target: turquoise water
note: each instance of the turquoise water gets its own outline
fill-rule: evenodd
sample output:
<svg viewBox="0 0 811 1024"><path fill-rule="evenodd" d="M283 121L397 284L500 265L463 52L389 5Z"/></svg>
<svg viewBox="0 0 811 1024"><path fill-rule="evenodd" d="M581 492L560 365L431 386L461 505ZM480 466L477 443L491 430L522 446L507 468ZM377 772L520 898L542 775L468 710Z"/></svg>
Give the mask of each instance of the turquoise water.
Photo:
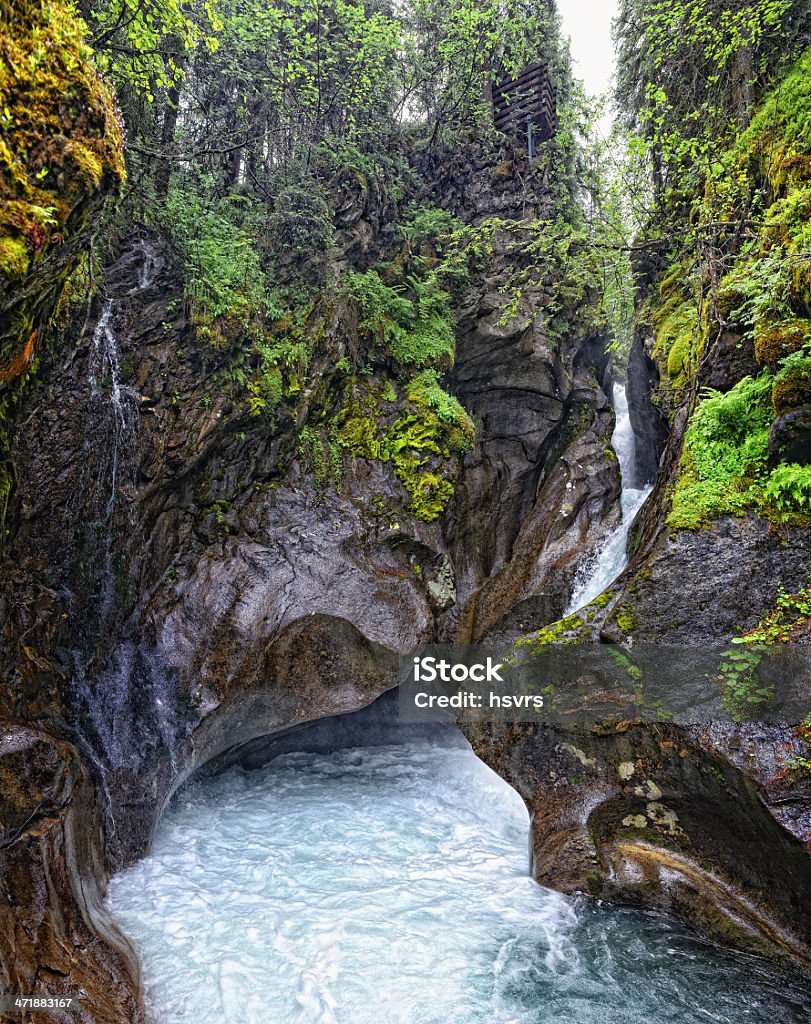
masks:
<svg viewBox="0 0 811 1024"><path fill-rule="evenodd" d="M542 889L527 876L529 819L520 797L466 749L412 744L340 751L330 755L287 754L257 772L234 770L206 782L190 801L172 806L163 819L150 856L111 880L107 903L140 952L149 1007L157 1024L545 1024L652 1024L656 1022L792 1022L806 1020L787 988L761 971L756 960L728 954L693 938L658 916L609 908Z"/></svg>

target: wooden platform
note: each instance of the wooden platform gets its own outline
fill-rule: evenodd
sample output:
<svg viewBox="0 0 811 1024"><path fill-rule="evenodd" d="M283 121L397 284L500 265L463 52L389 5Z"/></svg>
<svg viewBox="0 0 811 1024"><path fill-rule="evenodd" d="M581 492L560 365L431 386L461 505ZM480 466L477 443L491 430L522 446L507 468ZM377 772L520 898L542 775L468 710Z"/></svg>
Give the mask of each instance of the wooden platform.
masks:
<svg viewBox="0 0 811 1024"><path fill-rule="evenodd" d="M554 136L557 128L556 87L549 76L548 65L543 61L526 68L517 78L503 80L493 89L494 122L497 129L512 138L527 135L528 126L532 125L532 133L535 141L546 141Z"/></svg>

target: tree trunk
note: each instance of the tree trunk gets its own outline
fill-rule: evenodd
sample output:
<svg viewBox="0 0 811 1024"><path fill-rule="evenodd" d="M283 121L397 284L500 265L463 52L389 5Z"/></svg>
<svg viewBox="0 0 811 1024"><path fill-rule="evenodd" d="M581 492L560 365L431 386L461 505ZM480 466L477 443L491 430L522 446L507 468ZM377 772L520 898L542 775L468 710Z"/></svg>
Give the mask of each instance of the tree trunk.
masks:
<svg viewBox="0 0 811 1024"><path fill-rule="evenodd" d="M183 72L186 61L185 56L178 58L176 65L178 74L174 83L169 88L164 109L160 141L160 152L165 155L159 162L155 177L155 189L158 200L164 201L168 193L172 164L170 157L174 146L175 133L178 119L183 80Z"/></svg>
<svg viewBox="0 0 811 1024"><path fill-rule="evenodd" d="M737 122L741 128L747 127L751 119L751 114L754 104L754 70L753 51L751 46L740 47L736 54L733 62L732 75L733 105Z"/></svg>

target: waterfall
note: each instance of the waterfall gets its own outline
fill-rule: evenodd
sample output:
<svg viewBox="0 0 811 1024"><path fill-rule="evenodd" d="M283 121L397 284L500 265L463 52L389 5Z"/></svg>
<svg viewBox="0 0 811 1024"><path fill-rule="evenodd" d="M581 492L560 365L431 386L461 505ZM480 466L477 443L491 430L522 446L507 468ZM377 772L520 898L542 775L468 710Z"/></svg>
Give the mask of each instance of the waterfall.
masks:
<svg viewBox="0 0 811 1024"><path fill-rule="evenodd" d="M133 295L146 290L153 284L157 275L163 267L164 263L163 259L157 252L149 240L141 237L138 241L138 248L142 258L139 270L138 283L129 290L128 294Z"/></svg>
<svg viewBox="0 0 811 1024"><path fill-rule="evenodd" d="M127 384L128 368L120 353L119 332L130 297L152 283L160 266L154 253L139 244L128 272L130 281L134 276L138 283L126 292L115 278L108 279L111 293L104 299L88 350L87 380L89 385L88 408L83 424L85 433L81 467L82 483L76 498L81 531L79 542L83 567L79 585L89 596L82 622L83 643L74 653L74 673L78 699L95 724L95 730L111 757L109 736L100 723L115 720L114 699L128 700L126 695L96 693L93 686L94 661L127 586L126 564L122 559L122 545L116 541L132 523L131 504L120 499L137 484L138 394Z"/></svg>
<svg viewBox="0 0 811 1024"><path fill-rule="evenodd" d="M109 460L102 473L109 473L109 487L107 500L103 512L109 525L115 508L123 460L135 445L138 422L137 394L122 381L122 367L117 332L117 322L122 306L122 300L108 296L104 301L99 319L94 331L90 350L88 375L92 397L102 410L106 408L107 426L106 430L109 440ZM137 240L132 260L138 259L137 282L124 293L125 299L140 294L151 287L165 262L148 239L142 238Z"/></svg>
<svg viewBox="0 0 811 1024"><path fill-rule="evenodd" d="M99 320L94 331L90 355L89 380L93 397L100 400L108 390L111 443L110 448L110 487L106 510L108 517L112 515L115 506L122 449L133 439L135 431L135 409L132 395L123 393L121 382L121 365L115 328L116 304L114 299L106 298Z"/></svg>
<svg viewBox="0 0 811 1024"><path fill-rule="evenodd" d="M611 444L618 460L623 483L621 495L621 522L594 552L581 562L575 577L571 599L564 614L568 615L586 605L597 597L617 578L627 565L627 540L634 519L652 490L650 485L640 488L630 486L626 481L632 481L634 477L635 453L635 439L631 423L625 386L614 383L613 394L616 422Z"/></svg>

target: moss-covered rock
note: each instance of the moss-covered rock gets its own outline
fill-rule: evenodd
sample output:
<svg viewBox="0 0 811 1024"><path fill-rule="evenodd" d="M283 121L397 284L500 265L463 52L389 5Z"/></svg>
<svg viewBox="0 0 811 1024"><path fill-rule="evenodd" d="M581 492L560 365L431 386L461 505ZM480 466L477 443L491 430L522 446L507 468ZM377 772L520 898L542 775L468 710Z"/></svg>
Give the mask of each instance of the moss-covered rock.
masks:
<svg viewBox="0 0 811 1024"><path fill-rule="evenodd" d="M65 280L87 242L87 231L95 224L105 197L123 181L122 131L112 95L93 67L90 50L84 41L85 28L69 4L56 0L13 0L0 5L0 385L21 376L30 363L39 331L49 319Z"/></svg>
<svg viewBox="0 0 811 1024"><path fill-rule="evenodd" d="M773 401L775 412L779 415L804 405L811 405L811 355L801 361L787 367L777 376L773 389Z"/></svg>
<svg viewBox="0 0 811 1024"><path fill-rule="evenodd" d="M355 457L390 463L397 478L409 495L411 513L428 523L436 520L443 513L453 494L458 456L471 445L474 434L473 424L458 401L440 388L436 373L425 371L406 383L400 402L390 380L380 385L360 382L356 377L348 382L344 404L338 415L338 442L347 453Z"/></svg>
<svg viewBox="0 0 811 1024"><path fill-rule="evenodd" d="M669 268L659 284L659 301L652 311L652 322L655 333L655 352L664 371L663 382L674 389L680 389L688 383L701 341L701 320L697 306L691 294L686 270L681 263Z"/></svg>
<svg viewBox="0 0 811 1024"><path fill-rule="evenodd" d="M811 321L795 317L790 317L782 320L768 320L757 323L755 327L755 353L759 364L774 368L780 360L800 350L811 342Z"/></svg>

